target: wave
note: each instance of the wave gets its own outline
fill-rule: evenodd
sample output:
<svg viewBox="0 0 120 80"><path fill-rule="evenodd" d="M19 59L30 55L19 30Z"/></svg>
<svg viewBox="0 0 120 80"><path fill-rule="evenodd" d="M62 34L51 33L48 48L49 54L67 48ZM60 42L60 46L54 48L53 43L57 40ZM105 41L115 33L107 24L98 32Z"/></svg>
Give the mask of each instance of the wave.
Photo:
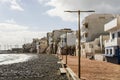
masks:
<svg viewBox="0 0 120 80"><path fill-rule="evenodd" d="M31 54L0 54L0 65L4 65L11 64L15 63L24 62L37 57L37 55Z"/></svg>

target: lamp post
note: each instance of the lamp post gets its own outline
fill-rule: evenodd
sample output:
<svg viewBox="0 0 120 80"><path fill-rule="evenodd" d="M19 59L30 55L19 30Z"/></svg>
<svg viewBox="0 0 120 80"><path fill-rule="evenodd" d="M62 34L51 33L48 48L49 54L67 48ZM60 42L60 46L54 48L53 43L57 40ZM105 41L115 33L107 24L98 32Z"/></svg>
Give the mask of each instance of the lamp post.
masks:
<svg viewBox="0 0 120 80"><path fill-rule="evenodd" d="M80 67L81 61L80 63L81 53L81 46L80 48L81 42L80 43L81 38L80 35L81 37L80 24L80 13L83 12L96 12L94 10L90 10L86 11L77 10L75 11L64 11L64 12L77 13L78 13L78 75L79 79L81 76L80 71L81 73Z"/></svg>

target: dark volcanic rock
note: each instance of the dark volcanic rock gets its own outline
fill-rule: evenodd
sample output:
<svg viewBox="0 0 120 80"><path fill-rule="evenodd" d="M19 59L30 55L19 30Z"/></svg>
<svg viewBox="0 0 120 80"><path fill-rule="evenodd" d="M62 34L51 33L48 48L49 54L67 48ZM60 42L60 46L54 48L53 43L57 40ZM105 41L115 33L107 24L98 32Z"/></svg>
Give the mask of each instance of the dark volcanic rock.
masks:
<svg viewBox="0 0 120 80"><path fill-rule="evenodd" d="M39 53L38 58L32 59L26 62L21 63L17 63L8 65L1 65L0 68L0 80L68 80L66 75L60 75L59 70L59 68L62 66L59 64L57 64L58 58L57 58L54 56L52 55L40 54Z"/></svg>

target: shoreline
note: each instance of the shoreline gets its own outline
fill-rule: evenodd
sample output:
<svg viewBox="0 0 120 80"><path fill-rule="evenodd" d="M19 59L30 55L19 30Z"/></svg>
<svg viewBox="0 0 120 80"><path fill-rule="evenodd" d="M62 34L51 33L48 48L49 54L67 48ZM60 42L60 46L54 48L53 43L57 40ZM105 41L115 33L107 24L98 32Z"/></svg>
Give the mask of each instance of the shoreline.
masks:
<svg viewBox="0 0 120 80"><path fill-rule="evenodd" d="M66 75L60 75L59 70L60 67L63 67L59 64L57 64L57 61L60 60L53 55L41 54L40 55L39 53L38 58L36 58L29 60L25 62L16 63L7 65L0 65L0 80L68 80Z"/></svg>

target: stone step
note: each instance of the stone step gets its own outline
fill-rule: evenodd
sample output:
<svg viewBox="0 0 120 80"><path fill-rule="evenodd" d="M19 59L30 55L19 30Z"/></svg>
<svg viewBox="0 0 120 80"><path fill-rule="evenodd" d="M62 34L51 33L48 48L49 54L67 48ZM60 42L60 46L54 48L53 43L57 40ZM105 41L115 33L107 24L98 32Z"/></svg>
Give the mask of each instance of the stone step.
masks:
<svg viewBox="0 0 120 80"><path fill-rule="evenodd" d="M81 80L83 79L79 79L77 75L70 69L72 68L66 68L68 75L69 79L72 80Z"/></svg>
<svg viewBox="0 0 120 80"><path fill-rule="evenodd" d="M64 68L59 68L60 70L61 75L62 74L66 74L66 69Z"/></svg>
<svg viewBox="0 0 120 80"><path fill-rule="evenodd" d="M64 66L65 62L63 61L59 61L56 63L61 64L63 64Z"/></svg>

